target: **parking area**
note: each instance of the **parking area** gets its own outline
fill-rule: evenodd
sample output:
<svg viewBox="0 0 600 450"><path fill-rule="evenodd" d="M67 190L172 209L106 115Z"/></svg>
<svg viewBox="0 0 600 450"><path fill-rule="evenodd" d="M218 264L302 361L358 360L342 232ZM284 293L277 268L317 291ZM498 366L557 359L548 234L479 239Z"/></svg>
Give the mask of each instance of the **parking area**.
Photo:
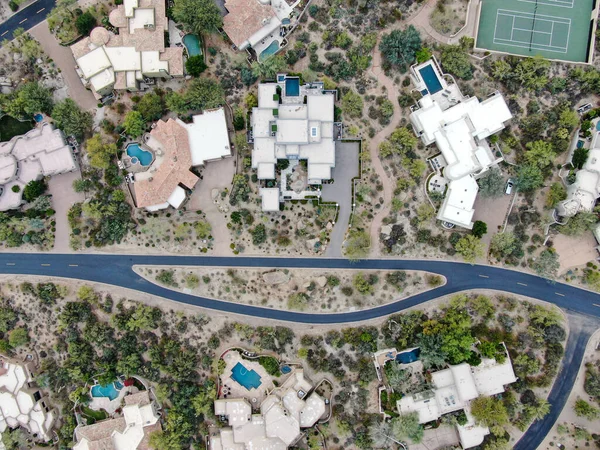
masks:
<svg viewBox="0 0 600 450"><path fill-rule="evenodd" d="M335 202L339 204L339 211L338 218L331 234L331 240L325 254L328 257L342 257L341 250L351 214L352 208L352 179L359 175L359 161L360 143L357 141L338 141L336 144L336 164L333 170L332 175L334 182L330 184L324 184L322 188L322 201Z"/></svg>

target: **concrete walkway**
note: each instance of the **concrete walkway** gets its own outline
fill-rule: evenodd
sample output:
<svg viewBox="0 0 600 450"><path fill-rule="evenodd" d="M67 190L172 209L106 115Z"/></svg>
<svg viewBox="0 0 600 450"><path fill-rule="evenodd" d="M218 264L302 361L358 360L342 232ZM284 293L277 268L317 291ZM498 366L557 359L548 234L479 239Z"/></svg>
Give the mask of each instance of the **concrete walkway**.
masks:
<svg viewBox="0 0 600 450"><path fill-rule="evenodd" d="M76 64L69 47L61 46L52 33L49 31L47 21L43 21L30 30L30 34L39 41L44 51L54 62L59 69L68 88L69 95L83 110L90 110L96 107L98 102L94 97L92 93L85 88L75 70Z"/></svg>
<svg viewBox="0 0 600 450"><path fill-rule="evenodd" d="M76 193L72 187L73 181L77 180L81 178L80 171L79 170L69 173L57 175L50 178L49 183L49 194L52 195L52 207L56 212L54 217L56 222L56 228L53 252L60 253L71 253L70 242L70 227L67 216L69 210L73 204L84 201L85 197L83 193Z"/></svg>
<svg viewBox="0 0 600 450"><path fill-rule="evenodd" d="M359 142L336 142L335 167L332 173L334 181L332 184L323 185L322 192L322 197L323 201L330 201L338 203L339 207L338 217L330 236L330 241L325 253L325 257L342 257L342 248L352 211L352 180L359 175Z"/></svg>

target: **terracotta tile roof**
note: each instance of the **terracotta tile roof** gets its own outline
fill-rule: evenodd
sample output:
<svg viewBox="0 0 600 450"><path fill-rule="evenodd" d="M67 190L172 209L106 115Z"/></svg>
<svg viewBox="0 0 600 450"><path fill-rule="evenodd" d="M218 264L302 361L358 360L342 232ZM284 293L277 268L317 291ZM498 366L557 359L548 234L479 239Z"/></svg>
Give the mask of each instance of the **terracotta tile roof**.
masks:
<svg viewBox="0 0 600 450"><path fill-rule="evenodd" d="M239 47L255 33L263 27L265 20L270 19L276 15L270 5L263 5L257 0L225 0L225 7L229 12L224 18L224 24L223 29L234 44Z"/></svg>
<svg viewBox="0 0 600 450"><path fill-rule="evenodd" d="M172 76L184 76L183 52L183 48L179 48L169 47L171 48L166 48L164 52L160 54L160 60L164 61L168 61L169 65L169 74Z"/></svg>
<svg viewBox="0 0 600 450"><path fill-rule="evenodd" d="M150 399L148 391L142 391L135 394L128 395L124 397L125 405L138 405L141 407L150 404Z"/></svg>
<svg viewBox="0 0 600 450"><path fill-rule="evenodd" d="M190 171L192 164L188 132L184 124L178 120L170 119L167 122L160 120L150 134L162 145L163 154L158 165L155 161L150 170L156 167L156 171L151 174L151 178L135 181L134 188L137 207L144 207L166 203L176 187L182 184L189 189L193 189L199 178Z"/></svg>
<svg viewBox="0 0 600 450"><path fill-rule="evenodd" d="M114 432L117 431L121 433L126 429L126 423L124 417L107 420L83 427L76 428L77 440L80 441L85 438L90 443L89 450L105 450L103 449L111 450L113 447L111 437Z"/></svg>
<svg viewBox="0 0 600 450"><path fill-rule="evenodd" d="M156 431L160 431L161 427L160 422L154 424L143 428L144 436L141 442L137 445L137 450L154 450L149 444L150 438L150 434Z"/></svg>

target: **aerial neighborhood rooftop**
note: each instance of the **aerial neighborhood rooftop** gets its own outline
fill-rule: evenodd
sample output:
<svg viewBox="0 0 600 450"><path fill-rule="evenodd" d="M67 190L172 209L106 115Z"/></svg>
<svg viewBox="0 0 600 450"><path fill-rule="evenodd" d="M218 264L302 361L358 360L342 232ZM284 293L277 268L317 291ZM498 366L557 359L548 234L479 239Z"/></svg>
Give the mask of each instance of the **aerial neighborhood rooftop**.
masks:
<svg viewBox="0 0 600 450"><path fill-rule="evenodd" d="M113 90L137 91L146 79L184 76L183 47L165 47L164 35L168 28L164 0L126 0L109 14L109 22L120 31L117 35L102 27L97 27L92 30L89 36L72 45L71 50L77 63L78 71L83 83L89 86L98 100L111 94Z"/></svg>

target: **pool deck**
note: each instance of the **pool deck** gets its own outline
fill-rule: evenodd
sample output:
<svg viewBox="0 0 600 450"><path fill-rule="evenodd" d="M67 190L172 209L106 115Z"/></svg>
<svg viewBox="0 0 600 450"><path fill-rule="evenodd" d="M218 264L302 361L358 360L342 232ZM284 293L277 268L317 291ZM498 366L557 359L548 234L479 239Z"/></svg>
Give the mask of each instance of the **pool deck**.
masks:
<svg viewBox="0 0 600 450"><path fill-rule="evenodd" d="M95 397L91 396L91 387L90 392L91 401L88 406L90 409L98 411L101 410L105 410L111 416L121 407L123 398L130 393L135 393L139 392L139 388L132 386L124 387L119 391L119 396L112 401L107 397Z"/></svg>
<svg viewBox="0 0 600 450"><path fill-rule="evenodd" d="M273 41L277 41L279 45L278 49L274 54L282 50L282 43L284 38L280 36L278 32L273 32L268 36L264 38L261 42L256 44L253 48L256 53L258 60L265 60L261 56L262 52L270 46ZM270 56L272 55L267 55Z"/></svg>
<svg viewBox="0 0 600 450"><path fill-rule="evenodd" d="M273 383L272 378L258 362L258 360L254 361L242 358L241 354L234 350L230 350L223 356L226 366L221 377L221 390L219 393L219 398L244 398L249 399L253 407L257 407L275 387ZM247 370L254 370L261 376L261 385L256 389L248 390L231 378L233 368L237 363L241 363Z"/></svg>

